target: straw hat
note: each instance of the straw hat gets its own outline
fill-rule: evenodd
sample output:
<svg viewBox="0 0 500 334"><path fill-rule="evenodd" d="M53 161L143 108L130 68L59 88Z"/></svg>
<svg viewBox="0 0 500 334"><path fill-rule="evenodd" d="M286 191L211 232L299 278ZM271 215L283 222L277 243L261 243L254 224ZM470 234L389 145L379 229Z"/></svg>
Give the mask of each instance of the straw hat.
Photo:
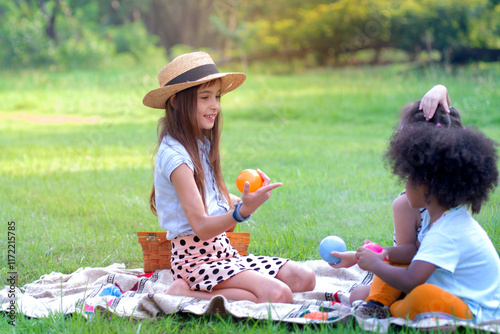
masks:
<svg viewBox="0 0 500 334"><path fill-rule="evenodd" d="M246 75L242 73L220 73L211 57L206 52L195 52L186 54L177 57L160 70L158 77L160 88L155 89L146 94L143 100L143 104L151 108L166 109L166 101L174 94L185 89L216 79L221 79L221 95L231 91L240 86L246 80Z"/></svg>

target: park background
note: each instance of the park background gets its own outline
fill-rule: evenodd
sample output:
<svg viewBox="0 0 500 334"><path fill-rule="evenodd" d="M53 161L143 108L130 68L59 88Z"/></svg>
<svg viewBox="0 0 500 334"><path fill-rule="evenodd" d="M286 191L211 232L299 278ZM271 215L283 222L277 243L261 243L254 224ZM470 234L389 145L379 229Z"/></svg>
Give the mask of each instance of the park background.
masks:
<svg viewBox="0 0 500 334"><path fill-rule="evenodd" d="M448 86L453 106L460 111L465 124L477 127L500 142L499 84L500 2L496 0L442 1L388 1L210 0L86 1L80 0L0 1L0 215L6 240L9 222L15 222L15 263L19 287L53 271L70 273L79 268L124 263L129 268L142 267L142 254L136 231L160 231L156 218L149 210L148 198L152 183L152 157L156 136L156 124L162 112L143 107L141 101L146 92L158 86L156 75L167 62L182 53L203 49L211 54L222 71L244 71L249 77L242 87L223 98L224 129L222 139L223 170L229 190L236 195L235 177L244 168L262 168L273 180L285 183L249 221L236 229L252 234L251 253L285 256L297 261L319 259L317 245L325 235L340 235L352 250L368 238L385 246L392 243L391 202L404 187L384 166L383 155L403 104L420 99L427 90L437 83ZM220 319L169 317L153 322L102 317L91 321L56 316L38 321L19 317L15 330L35 332L162 332L166 331L209 332L233 331L282 332L296 329L285 326ZM496 190L477 218L500 251L500 193ZM0 255L2 281L7 284L9 258L6 247ZM305 331L326 332L332 329L321 327Z"/></svg>

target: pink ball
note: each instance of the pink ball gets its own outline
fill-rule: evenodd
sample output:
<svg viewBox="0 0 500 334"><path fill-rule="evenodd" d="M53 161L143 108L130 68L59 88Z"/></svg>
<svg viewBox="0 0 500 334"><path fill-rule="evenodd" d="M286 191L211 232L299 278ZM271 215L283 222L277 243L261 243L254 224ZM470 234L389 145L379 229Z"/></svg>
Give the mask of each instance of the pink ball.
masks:
<svg viewBox="0 0 500 334"><path fill-rule="evenodd" d="M379 245L373 242L367 242L363 244L363 247L368 249L376 253L381 253L383 250L383 248Z"/></svg>

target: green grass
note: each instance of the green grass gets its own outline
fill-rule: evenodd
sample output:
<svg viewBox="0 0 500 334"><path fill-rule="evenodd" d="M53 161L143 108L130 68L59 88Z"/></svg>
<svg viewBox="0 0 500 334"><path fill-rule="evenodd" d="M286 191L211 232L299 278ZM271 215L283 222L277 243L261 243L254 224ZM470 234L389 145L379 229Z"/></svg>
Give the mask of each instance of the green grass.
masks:
<svg viewBox="0 0 500 334"><path fill-rule="evenodd" d="M325 235L340 235L353 250L367 237L383 245L390 245L392 238L391 202L404 187L384 167L382 156L401 107L408 102L419 99L433 84L442 83L449 88L453 104L461 113L465 124L477 126L494 139L500 142L500 92L498 88L499 64L466 67L455 71L438 68L412 69L406 66L315 70L306 74L273 76L250 73L244 86L223 98L224 127L222 143L223 169L229 190L237 195L235 176L244 168L260 168L274 180L283 182L284 186L274 191L270 201L252 215L253 221L239 225L238 230L252 232L250 250L255 253L288 257L297 260L319 259L317 245ZM142 98L147 91L157 86L156 75L158 69L137 68L128 70L54 72L46 71L0 72L0 217L6 234L8 221L16 221L16 265L21 286L53 271L68 273L85 266L105 266L117 262L133 268L142 266L142 253L136 237L136 231L160 231L157 220L149 211L148 198L152 182L151 156L156 138L156 122L162 113L142 106ZM46 332L170 332L181 330L191 332L232 332L253 330L263 333L292 331L321 332L332 331L327 327L301 327L266 322L238 321L228 318L165 317L157 321L137 321L104 316L88 321L75 317L54 316L48 319L32 320L20 317L15 331ZM496 190L476 218L485 228L496 247L500 251L500 191ZM96 123L72 123L44 124L18 119L19 115L99 117ZM0 253L1 262L7 264L7 250ZM6 279L7 267L2 265L2 282ZM342 327L347 333L351 326Z"/></svg>

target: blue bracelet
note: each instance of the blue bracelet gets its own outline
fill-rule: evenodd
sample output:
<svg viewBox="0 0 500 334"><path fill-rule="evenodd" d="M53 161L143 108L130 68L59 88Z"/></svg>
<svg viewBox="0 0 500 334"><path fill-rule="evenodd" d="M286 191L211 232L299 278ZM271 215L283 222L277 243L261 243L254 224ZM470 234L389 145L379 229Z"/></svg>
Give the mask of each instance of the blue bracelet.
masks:
<svg viewBox="0 0 500 334"><path fill-rule="evenodd" d="M241 207L243 203L241 202L239 202L234 205L234 210L232 215L234 220L240 223L249 219L251 215L246 216L248 217L243 217L240 212L240 207Z"/></svg>

